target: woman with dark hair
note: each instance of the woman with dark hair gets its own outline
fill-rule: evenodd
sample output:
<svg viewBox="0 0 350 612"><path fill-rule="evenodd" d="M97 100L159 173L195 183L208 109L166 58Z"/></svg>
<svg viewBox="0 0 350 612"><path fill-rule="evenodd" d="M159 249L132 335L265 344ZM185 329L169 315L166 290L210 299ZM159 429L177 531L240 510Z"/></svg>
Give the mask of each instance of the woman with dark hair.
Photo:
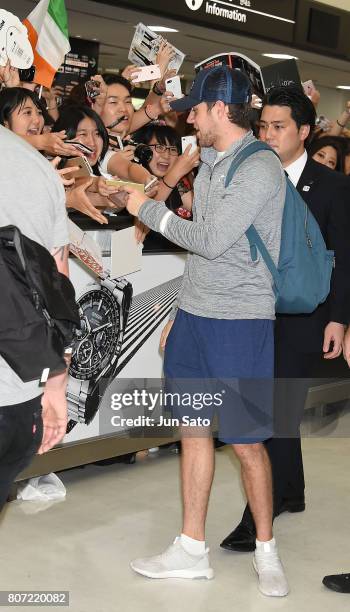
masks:
<svg viewBox="0 0 350 612"><path fill-rule="evenodd" d="M99 164L100 160L104 157L108 149L109 143L108 135L103 123L97 113L87 106L77 106L73 105L63 107L60 112L58 120L53 125L53 132L58 132L65 131L68 140L80 142L90 148L92 152L85 155L89 162L93 170L95 175L100 176Z"/></svg>
<svg viewBox="0 0 350 612"><path fill-rule="evenodd" d="M38 97L32 92L19 87L13 88L5 88L0 93L0 123L18 135L22 136L37 135L42 133L44 126L43 108Z"/></svg>
<svg viewBox="0 0 350 612"><path fill-rule="evenodd" d="M192 209L193 195L193 180L191 172L199 163L199 149L190 154L191 148L190 144L182 155L180 137L174 129L168 126L155 124L150 124L133 134L133 138L136 142L148 145L152 152L152 157L140 161L152 174L160 179L160 183L157 194L157 200L164 201L167 207L185 218L189 218Z"/></svg>
<svg viewBox="0 0 350 612"><path fill-rule="evenodd" d="M43 132L45 122L44 117L45 110L44 105L44 101L40 100L36 94L30 90L19 87L11 87L0 90L0 124L6 127L23 138L37 150L46 152L50 155L63 155L70 156L77 155L76 150L70 145L63 143L66 137L65 132L54 134Z"/></svg>
<svg viewBox="0 0 350 612"><path fill-rule="evenodd" d="M112 152L108 151L109 143L109 139L107 131L100 117L94 110L87 106L77 106L74 105L62 107L59 118L53 126L53 132L64 130L69 140L76 140L91 148L93 152L86 156L92 167L96 176L103 176L106 178L118 177L123 180L144 184L146 185L152 179L152 175L142 167L137 164L126 159L116 152ZM107 153L109 154L108 171L104 172L104 159Z"/></svg>
<svg viewBox="0 0 350 612"><path fill-rule="evenodd" d="M316 161L332 169L340 172L344 172L345 150L345 146L344 138L335 136L322 136L312 141L308 148L308 154Z"/></svg>
<svg viewBox="0 0 350 612"><path fill-rule="evenodd" d="M76 209L90 216L100 223L108 223L107 219L97 207L106 208L121 209L125 207L121 197L117 195L119 187L108 184L107 178L119 178L101 176L100 163L108 150L109 142L108 134L98 114L88 106L78 106L73 105L63 107L57 120L53 127L53 132L64 130L68 139L84 145L92 151L84 154L89 162L93 172L93 176L84 178L75 179L74 187L67 193L67 207Z"/></svg>

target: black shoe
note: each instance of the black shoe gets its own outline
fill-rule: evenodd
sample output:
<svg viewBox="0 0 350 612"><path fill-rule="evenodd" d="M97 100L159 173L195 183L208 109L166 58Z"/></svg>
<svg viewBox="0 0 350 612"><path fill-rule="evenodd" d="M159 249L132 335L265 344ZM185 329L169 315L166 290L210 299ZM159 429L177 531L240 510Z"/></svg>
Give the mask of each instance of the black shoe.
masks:
<svg viewBox="0 0 350 612"><path fill-rule="evenodd" d="M325 586L331 590L343 593L350 593L350 573L344 573L346 574L331 575L325 576L322 581Z"/></svg>
<svg viewBox="0 0 350 612"><path fill-rule="evenodd" d="M247 552L251 552L255 550L256 546L255 542L256 540L256 533L255 526L248 525L243 522L241 522L222 542L220 545L223 548L230 551Z"/></svg>
<svg viewBox="0 0 350 612"><path fill-rule="evenodd" d="M249 515L243 519L235 529L224 539L219 546L227 550L241 552L251 552L255 550L256 531L254 523L249 511ZM303 497L298 498L292 498L284 500L277 511L274 514L274 518L287 511L293 513L305 511L305 501ZM250 516L252 520L248 520Z"/></svg>
<svg viewBox="0 0 350 612"><path fill-rule="evenodd" d="M286 512L294 513L301 512L305 510L305 497L297 497L293 498L284 499L279 507L274 513L274 517L278 517L281 513Z"/></svg>

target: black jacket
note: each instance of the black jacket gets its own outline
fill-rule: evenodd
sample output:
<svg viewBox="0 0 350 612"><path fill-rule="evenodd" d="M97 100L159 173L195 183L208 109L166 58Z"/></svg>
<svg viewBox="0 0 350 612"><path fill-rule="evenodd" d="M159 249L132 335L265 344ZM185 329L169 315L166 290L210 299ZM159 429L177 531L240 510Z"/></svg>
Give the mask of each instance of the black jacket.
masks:
<svg viewBox="0 0 350 612"><path fill-rule="evenodd" d="M350 178L332 170L308 157L306 165L297 185L297 189L318 222L327 247L335 252L335 268L332 275L330 294L325 303L319 306L312 314L304 315L278 315L276 323L276 341L280 344L288 343L295 350L306 353L313 352L322 352L324 328L331 321L347 324L350 322Z"/></svg>

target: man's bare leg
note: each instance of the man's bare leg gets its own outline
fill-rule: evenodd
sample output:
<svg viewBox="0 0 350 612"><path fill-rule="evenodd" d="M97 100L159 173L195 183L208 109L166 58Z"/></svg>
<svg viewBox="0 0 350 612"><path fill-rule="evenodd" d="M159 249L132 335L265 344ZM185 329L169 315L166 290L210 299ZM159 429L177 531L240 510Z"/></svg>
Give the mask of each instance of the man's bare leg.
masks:
<svg viewBox="0 0 350 612"><path fill-rule="evenodd" d="M182 533L196 540L205 541L205 526L209 497L213 479L214 471L214 448L212 436L209 434L207 438L200 434L196 437L188 437L192 434L188 433L182 439L181 473L183 504L183 529Z"/></svg>
<svg viewBox="0 0 350 612"><path fill-rule="evenodd" d="M289 589L283 566L280 560L276 543L272 533L272 514L273 510L271 465L263 443L247 445L234 445L234 450L241 462L242 478L249 505L255 521L257 533L256 548L253 559L253 565L258 575L259 589L264 595L274 597L282 597L288 595Z"/></svg>
<svg viewBox="0 0 350 612"><path fill-rule="evenodd" d="M160 555L138 559L131 562L131 567L137 572L150 578L185 578L189 579L200 578L212 579L215 573L210 566L208 551L205 545L205 523L209 498L214 472L214 450L212 436L205 437L206 433L200 429L188 428L182 434L181 474L182 480L183 508L183 529L181 534L165 552Z"/></svg>
<svg viewBox="0 0 350 612"><path fill-rule="evenodd" d="M272 517L273 509L272 486L272 478L270 461L264 445L260 444L233 445L234 450L241 463L241 467L242 479L248 502L255 521L257 535L257 539L264 542L272 539Z"/></svg>

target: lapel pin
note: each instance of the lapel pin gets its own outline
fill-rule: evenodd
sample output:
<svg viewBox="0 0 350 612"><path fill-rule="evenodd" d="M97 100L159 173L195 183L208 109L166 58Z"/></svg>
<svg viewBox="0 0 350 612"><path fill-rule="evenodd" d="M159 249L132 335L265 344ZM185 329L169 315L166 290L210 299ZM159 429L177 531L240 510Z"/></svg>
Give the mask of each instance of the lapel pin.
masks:
<svg viewBox="0 0 350 612"><path fill-rule="evenodd" d="M306 185L303 187L303 191L308 192L310 189L310 185Z"/></svg>

